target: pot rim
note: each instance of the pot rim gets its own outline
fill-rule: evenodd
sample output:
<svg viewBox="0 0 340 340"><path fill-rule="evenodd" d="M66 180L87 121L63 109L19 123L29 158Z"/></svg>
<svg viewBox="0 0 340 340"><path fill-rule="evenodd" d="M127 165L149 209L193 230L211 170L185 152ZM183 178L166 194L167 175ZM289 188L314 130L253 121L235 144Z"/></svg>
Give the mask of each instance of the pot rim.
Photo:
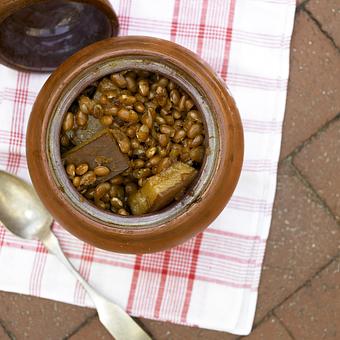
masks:
<svg viewBox="0 0 340 340"><path fill-rule="evenodd" d="M243 157L243 131L238 111L233 100L222 82L209 67L192 52L172 42L154 38L128 36L130 37L113 38L98 42L82 50L71 57L53 73L42 89L34 105L28 127L27 138L27 150L29 170L35 187L39 196L55 218L68 230L79 238L96 246L109 250L132 253L149 252L165 249L182 242L193 236L206 227L215 219L224 207L234 190L240 174ZM49 164L47 149L47 138L50 119L59 98L68 83L89 67L110 58L125 54L137 56L144 53L168 62L172 62L180 69L189 74L197 82L205 80L202 87L209 96L212 111L216 111L216 115L220 146L216 153L216 165L214 175L214 180L209 182L201 196L179 215L171 220L152 227L142 229L122 228L111 228L100 222L83 215L70 207L65 199L65 195L55 182ZM43 98L49 98L48 102Z"/></svg>

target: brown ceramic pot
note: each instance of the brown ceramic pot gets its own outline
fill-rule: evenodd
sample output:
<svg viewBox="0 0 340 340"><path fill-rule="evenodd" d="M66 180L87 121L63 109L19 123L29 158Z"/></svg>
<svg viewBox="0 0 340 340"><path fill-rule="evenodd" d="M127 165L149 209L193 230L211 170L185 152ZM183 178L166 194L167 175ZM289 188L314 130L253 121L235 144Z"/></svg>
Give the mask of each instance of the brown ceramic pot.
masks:
<svg viewBox="0 0 340 340"><path fill-rule="evenodd" d="M0 0L0 62L10 67L25 71L32 71L47 72L52 71L70 56L82 48L98 41L117 35L118 31L118 19L108 0Z"/></svg>
<svg viewBox="0 0 340 340"><path fill-rule="evenodd" d="M234 190L240 174L243 157L243 132L239 114L234 102L223 83L207 64L192 52L174 43L153 38L130 36L110 39L96 43L82 50L70 58L53 73L44 86L38 96L32 111L27 132L27 151L29 170L35 188L42 201L51 213L66 229L79 238L97 247L117 252L128 253L145 253L163 250L182 243L206 228L218 215L226 205ZM88 202L81 202L79 194L73 187L67 177L62 164L60 154L59 135L64 114L72 102L87 85L109 73L124 69L144 69L160 73L180 84L194 99L204 116L206 132L206 157L198 178L185 197L180 201L156 213L138 217L124 217L100 210Z"/></svg>

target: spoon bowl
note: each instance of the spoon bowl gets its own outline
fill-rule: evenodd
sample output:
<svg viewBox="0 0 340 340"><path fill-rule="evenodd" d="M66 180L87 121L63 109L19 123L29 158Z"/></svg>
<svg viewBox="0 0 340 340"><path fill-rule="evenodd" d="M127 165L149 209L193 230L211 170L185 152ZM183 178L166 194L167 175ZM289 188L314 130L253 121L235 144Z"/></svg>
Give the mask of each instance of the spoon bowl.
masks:
<svg viewBox="0 0 340 340"><path fill-rule="evenodd" d="M33 239L38 240L44 238L49 231L53 220L38 198L32 186L17 177L0 170L0 220L10 232L24 239Z"/></svg>

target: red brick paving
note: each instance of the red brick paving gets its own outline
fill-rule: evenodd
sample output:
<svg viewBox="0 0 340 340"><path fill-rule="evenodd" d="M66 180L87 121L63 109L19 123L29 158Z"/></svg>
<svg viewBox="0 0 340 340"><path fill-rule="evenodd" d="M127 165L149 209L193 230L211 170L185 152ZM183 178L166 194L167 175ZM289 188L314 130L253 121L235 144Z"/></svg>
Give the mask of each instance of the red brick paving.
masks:
<svg viewBox="0 0 340 340"><path fill-rule="evenodd" d="M317 192L325 201L336 217L336 218L340 220L340 144L340 114L339 119L329 126L326 130L321 132L313 141L304 147L298 155L294 158L294 163L306 178L310 182Z"/></svg>
<svg viewBox="0 0 340 340"><path fill-rule="evenodd" d="M250 335L241 339L248 340L293 340L293 339L289 334L288 332L280 322L277 318L272 316L265 321L256 329L255 328L254 332Z"/></svg>
<svg viewBox="0 0 340 340"><path fill-rule="evenodd" d="M267 245L259 292L259 301L256 314L256 321L260 320L274 307L291 294L339 252L340 231L333 217L325 211L314 193L303 184L292 167L288 162L284 162L280 167L278 179L278 187L270 235Z"/></svg>
<svg viewBox="0 0 340 340"><path fill-rule="evenodd" d="M0 292L0 320L4 327L10 331L17 339L41 340L52 339L61 339L71 333L83 322L90 316L95 314L94 310L85 308L81 308L70 305L29 296Z"/></svg>
<svg viewBox="0 0 340 340"><path fill-rule="evenodd" d="M73 340L83 340L87 339L104 340L112 340L112 337L101 324L98 318L99 317L96 317L92 319L81 328L68 339Z"/></svg>
<svg viewBox="0 0 340 340"><path fill-rule="evenodd" d="M287 325L295 339L307 339L311 340L328 339L340 339L339 327L340 319L340 259L335 260L307 285L288 300L275 312L283 323Z"/></svg>
<svg viewBox="0 0 340 340"><path fill-rule="evenodd" d="M296 18L291 50L291 69L285 117L283 139L282 143L281 158L285 157L320 128L328 121L335 117L340 111L340 88L339 84L340 74L340 55L329 40L319 29L313 20L303 11L299 11Z"/></svg>
<svg viewBox="0 0 340 340"><path fill-rule="evenodd" d="M300 339L316 340L323 339L339 339L340 333L340 277L340 263L336 256L340 246L339 227L333 215L339 214L339 199L337 192L340 171L338 158L340 153L338 131L339 121L333 119L340 111L340 80L339 53L332 41L339 46L339 13L331 10L340 2L337 0L297 0L297 4L303 4L298 10L291 49L291 68L281 160L293 152L293 159L289 158L281 164L273 219L260 286L255 328L247 339L281 340ZM109 339L110 337L94 315L94 311L45 300L0 292L0 340L8 340L7 332L17 339L57 339ZM145 328L150 331L155 339L185 339L232 340L238 338L233 335L141 319ZM3 331L2 325L6 328L7 334Z"/></svg>
<svg viewBox="0 0 340 340"><path fill-rule="evenodd" d="M336 45L340 48L340 29L339 25L340 19L340 4L339 0L310 0L306 5L306 9L311 12L311 13L318 21L321 25L322 29L327 32L327 33L334 41Z"/></svg>

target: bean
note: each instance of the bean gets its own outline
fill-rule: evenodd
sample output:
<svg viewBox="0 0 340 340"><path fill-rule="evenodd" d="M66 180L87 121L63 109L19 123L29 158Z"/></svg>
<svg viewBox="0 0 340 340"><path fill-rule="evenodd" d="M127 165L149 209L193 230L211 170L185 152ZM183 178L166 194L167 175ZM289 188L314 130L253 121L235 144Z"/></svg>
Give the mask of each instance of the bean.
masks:
<svg viewBox="0 0 340 340"><path fill-rule="evenodd" d="M122 200L124 200L124 188L122 186L116 185L112 185L109 192L110 197L116 197Z"/></svg>
<svg viewBox="0 0 340 340"><path fill-rule="evenodd" d="M193 124L189 129L187 132L187 136L192 139L195 138L195 137L203 132L203 129L201 124Z"/></svg>
<svg viewBox="0 0 340 340"><path fill-rule="evenodd" d="M184 111L185 109L185 103L187 99L187 96L185 95L183 95L180 100L178 104L178 110L180 111Z"/></svg>
<svg viewBox="0 0 340 340"><path fill-rule="evenodd" d="M170 91L176 88L176 84L171 80L170 79L168 86L168 90Z"/></svg>
<svg viewBox="0 0 340 340"><path fill-rule="evenodd" d="M109 103L109 101L107 96L103 94L103 95L100 96L99 101L100 104L105 105Z"/></svg>
<svg viewBox="0 0 340 340"><path fill-rule="evenodd" d="M114 185L121 185L123 182L123 177L121 175L117 175L119 176L116 176L110 180L110 183Z"/></svg>
<svg viewBox="0 0 340 340"><path fill-rule="evenodd" d="M94 104L93 112L93 116L99 119L100 118L102 117L103 113L103 108L100 104L96 104L95 106Z"/></svg>
<svg viewBox="0 0 340 340"><path fill-rule="evenodd" d="M161 146L164 147L169 143L169 136L166 134L159 134L158 137L158 141Z"/></svg>
<svg viewBox="0 0 340 340"><path fill-rule="evenodd" d="M158 164L162 159L160 155L156 155L152 157L149 161L151 167L152 167Z"/></svg>
<svg viewBox="0 0 340 340"><path fill-rule="evenodd" d="M174 118L175 119L177 120L181 118L181 113L177 110L173 110L172 115Z"/></svg>
<svg viewBox="0 0 340 340"><path fill-rule="evenodd" d="M127 84L127 89L133 93L137 92L137 84L135 79L133 78L135 77L127 76L125 77Z"/></svg>
<svg viewBox="0 0 340 340"><path fill-rule="evenodd" d="M98 184L96 188L95 187L94 197L96 200L100 200L106 193L108 193L111 187L110 183L106 182Z"/></svg>
<svg viewBox="0 0 340 340"><path fill-rule="evenodd" d="M157 169L158 173L159 173L165 170L170 167L171 163L172 163L170 158L168 157L167 157L163 159L158 163Z"/></svg>
<svg viewBox="0 0 340 340"><path fill-rule="evenodd" d="M136 139L134 137L131 141L131 146L133 149L137 149L141 147L141 146L140 142Z"/></svg>
<svg viewBox="0 0 340 340"><path fill-rule="evenodd" d="M84 194L87 199L92 200L94 199L94 196L95 188L91 188L87 190L85 194Z"/></svg>
<svg viewBox="0 0 340 340"><path fill-rule="evenodd" d="M187 113L187 118L191 119L196 122L202 123L202 119L200 113L196 110L192 110Z"/></svg>
<svg viewBox="0 0 340 340"><path fill-rule="evenodd" d="M103 177L109 175L110 171L110 169L108 167L104 166L98 166L94 168L94 172L96 176L101 177Z"/></svg>
<svg viewBox="0 0 340 340"><path fill-rule="evenodd" d="M121 94L123 95L119 96L119 100L122 104L127 105L132 105L136 102L136 98L133 96L125 94Z"/></svg>
<svg viewBox="0 0 340 340"><path fill-rule="evenodd" d="M121 208L122 209L119 209L117 213L122 216L129 216L129 214L125 209Z"/></svg>
<svg viewBox="0 0 340 340"><path fill-rule="evenodd" d="M194 123L195 122L189 119L186 119L184 122L183 127L185 131L188 131Z"/></svg>
<svg viewBox="0 0 340 340"><path fill-rule="evenodd" d="M105 203L109 203L110 201L110 197L108 193L106 193L102 196L101 200ZM108 209L109 207L110 206L105 207Z"/></svg>
<svg viewBox="0 0 340 340"><path fill-rule="evenodd" d="M167 78L163 77L158 81L158 85L164 88L168 86L169 82L169 80Z"/></svg>
<svg viewBox="0 0 340 340"><path fill-rule="evenodd" d="M145 179L144 178L140 178L138 181L138 185L141 187L144 185L145 181Z"/></svg>
<svg viewBox="0 0 340 340"><path fill-rule="evenodd" d="M175 133L175 129L172 127L168 125L162 125L160 126L160 130L163 134L170 135L168 136L173 137Z"/></svg>
<svg viewBox="0 0 340 340"><path fill-rule="evenodd" d="M115 105L110 105L112 106L105 107L103 112L105 116L106 115L116 116L119 110L119 107Z"/></svg>
<svg viewBox="0 0 340 340"><path fill-rule="evenodd" d="M88 121L88 115L87 115L81 111L78 111L76 115L76 121L77 125L82 127L86 125Z"/></svg>
<svg viewBox="0 0 340 340"><path fill-rule="evenodd" d="M145 107L143 103L139 101L137 101L136 103L135 101L134 108L138 113L143 113L145 111Z"/></svg>
<svg viewBox="0 0 340 340"><path fill-rule="evenodd" d="M80 110L85 114L90 114L92 112L93 108L93 104L92 100L89 97L85 96L81 96L78 102Z"/></svg>
<svg viewBox="0 0 340 340"><path fill-rule="evenodd" d="M171 126L175 124L174 123L175 121L173 116L172 115L168 115L164 117L164 118L166 122L166 124Z"/></svg>
<svg viewBox="0 0 340 340"><path fill-rule="evenodd" d="M133 161L133 166L135 169L139 169L144 167L145 163L144 161L140 159L137 159Z"/></svg>
<svg viewBox="0 0 340 340"><path fill-rule="evenodd" d="M144 142L148 139L149 135L149 131L150 133L148 126L143 124L136 133L136 136L139 141Z"/></svg>
<svg viewBox="0 0 340 340"><path fill-rule="evenodd" d="M177 119L174 124L173 127L177 130L182 129L183 125L183 121L178 119Z"/></svg>
<svg viewBox="0 0 340 340"><path fill-rule="evenodd" d="M105 94L108 99L113 99L118 97L119 93L119 91L117 90L108 90L110 91L106 91Z"/></svg>
<svg viewBox="0 0 340 340"><path fill-rule="evenodd" d="M134 138L136 134L136 128L135 126L131 126L127 128L126 133L129 138Z"/></svg>
<svg viewBox="0 0 340 340"><path fill-rule="evenodd" d="M120 199L116 197L112 197L110 201L111 206L116 209L120 209L123 208L124 205L123 204L122 200L120 200Z"/></svg>
<svg viewBox="0 0 340 340"><path fill-rule="evenodd" d="M193 148L190 152L190 158L194 161L200 163L203 161L205 151L203 146L199 146L195 148Z"/></svg>
<svg viewBox="0 0 340 340"><path fill-rule="evenodd" d="M194 103L192 99L187 99L185 102L185 108L187 111L191 110L191 109L194 105Z"/></svg>
<svg viewBox="0 0 340 340"><path fill-rule="evenodd" d="M174 134L173 140L177 143L181 142L184 138L185 138L186 134L185 130L181 129L181 130L176 131L175 136Z"/></svg>
<svg viewBox="0 0 340 340"><path fill-rule="evenodd" d="M149 147L151 148L147 149L145 153L147 158L151 158L156 154L157 150L158 149L154 146L155 147Z"/></svg>
<svg viewBox="0 0 340 340"><path fill-rule="evenodd" d="M74 125L74 114L72 112L68 112L65 117L62 126L64 132L68 131L72 129Z"/></svg>
<svg viewBox="0 0 340 340"><path fill-rule="evenodd" d="M100 123L104 126L109 126L113 124L113 117L109 115L104 115L104 116L100 118Z"/></svg>
<svg viewBox="0 0 340 340"><path fill-rule="evenodd" d="M81 178L77 176L73 178L73 183L74 187L78 188L79 186L80 188L81 182Z"/></svg>
<svg viewBox="0 0 340 340"><path fill-rule="evenodd" d="M122 153L126 153L127 155L131 149L131 143L129 139L125 133L118 129L112 129L111 132L115 138Z"/></svg>
<svg viewBox="0 0 340 340"><path fill-rule="evenodd" d="M138 82L138 89L140 94L144 97L148 96L150 92L149 82L145 79L143 79Z"/></svg>
<svg viewBox="0 0 340 340"><path fill-rule="evenodd" d="M122 74L118 73L117 73L110 75L111 80L119 87L122 88L126 88L127 86L127 81Z"/></svg>
<svg viewBox="0 0 340 340"><path fill-rule="evenodd" d="M104 210L106 209L106 205L103 201L99 200L97 200L96 202L95 200L95 205L99 208Z"/></svg>
<svg viewBox="0 0 340 340"><path fill-rule="evenodd" d="M159 116L156 116L155 120L157 124L161 125L165 125L166 123L165 119L162 117L158 115Z"/></svg>
<svg viewBox="0 0 340 340"><path fill-rule="evenodd" d="M144 104L147 100L147 98L143 96L139 93L137 93L136 92L135 97L138 103L139 102L140 102Z"/></svg>
<svg viewBox="0 0 340 340"><path fill-rule="evenodd" d="M133 193L135 193L138 189L137 185L135 184L136 183L130 182L125 185L125 191L128 196L132 194Z"/></svg>
<svg viewBox="0 0 340 340"><path fill-rule="evenodd" d="M173 104L177 106L179 103L181 98L178 90L177 89L173 89L172 91L171 89L170 95L170 99Z"/></svg>
<svg viewBox="0 0 340 340"><path fill-rule="evenodd" d="M75 170L75 172L78 176L82 176L83 175L88 171L89 167L87 163L83 163L79 165L78 165Z"/></svg>
<svg viewBox="0 0 340 340"><path fill-rule="evenodd" d="M126 109L127 108L123 108L118 111L117 116L121 119L126 122L132 123L134 122L138 122L139 118L137 113L135 111Z"/></svg>
<svg viewBox="0 0 340 340"><path fill-rule="evenodd" d="M168 154L168 150L164 148L159 148L158 153L161 158L163 158L167 156Z"/></svg>
<svg viewBox="0 0 340 340"><path fill-rule="evenodd" d="M198 135L191 140L191 143L189 143L190 148L191 147L195 147L200 146L203 142L204 138L203 135L200 134Z"/></svg>
<svg viewBox="0 0 340 340"><path fill-rule="evenodd" d="M67 173L69 177L73 178L74 177L76 173L75 172L75 165L73 164L68 164L66 168L66 173Z"/></svg>
<svg viewBox="0 0 340 340"><path fill-rule="evenodd" d="M94 184L96 181L96 176L93 171L88 171L88 172L84 174L81 178L80 183L80 185L84 185L88 186Z"/></svg>
<svg viewBox="0 0 340 340"><path fill-rule="evenodd" d="M141 169L137 169L133 171L133 177L137 179L149 177L147 176L150 176L151 172L152 171L148 168L143 168Z"/></svg>
<svg viewBox="0 0 340 340"><path fill-rule="evenodd" d="M61 146L64 146L65 147L69 146L70 142L70 141L67 135L61 135L60 138L60 142Z"/></svg>
<svg viewBox="0 0 340 340"><path fill-rule="evenodd" d="M144 113L141 119L141 122L145 125L150 129L152 129L153 125L153 117L150 111L148 109L148 111Z"/></svg>

